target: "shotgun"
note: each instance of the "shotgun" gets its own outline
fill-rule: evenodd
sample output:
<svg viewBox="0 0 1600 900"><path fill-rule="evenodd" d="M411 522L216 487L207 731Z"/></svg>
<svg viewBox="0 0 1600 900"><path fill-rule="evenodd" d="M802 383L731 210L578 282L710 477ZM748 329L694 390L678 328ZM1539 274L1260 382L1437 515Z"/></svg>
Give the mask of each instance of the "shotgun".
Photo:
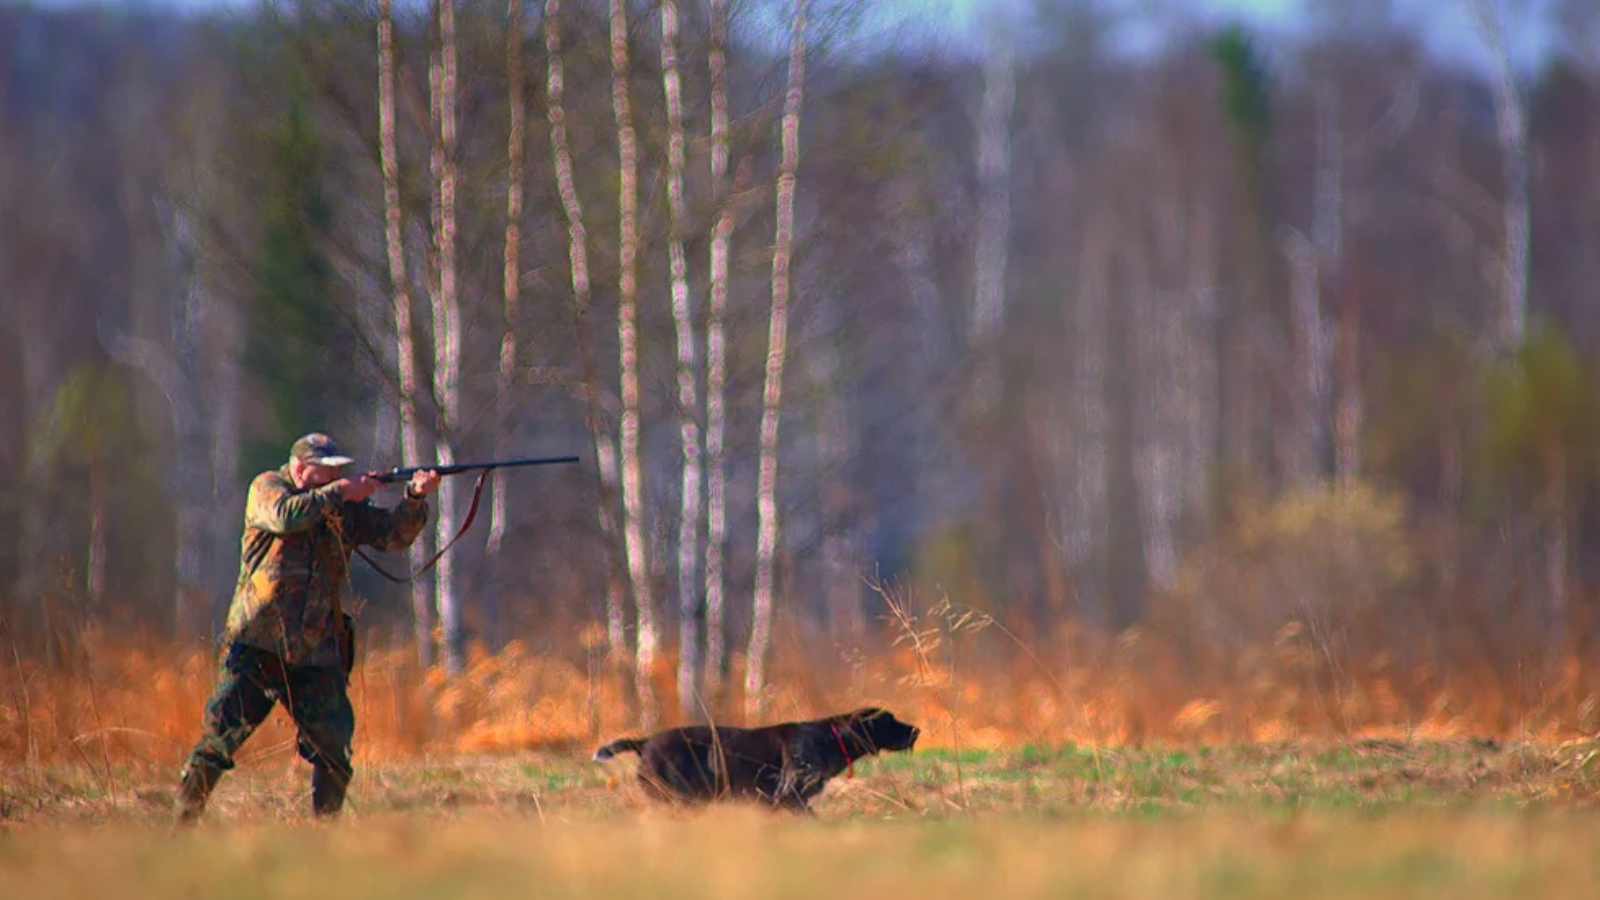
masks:
<svg viewBox="0 0 1600 900"><path fill-rule="evenodd" d="M553 464L575 463L579 461L578 455L557 457L529 458L484 462L429 466L396 467L386 471L370 473L370 477L380 482L389 483L406 480L419 471L436 471L440 476L459 474L471 471L513 467Z"/></svg>
<svg viewBox="0 0 1600 900"><path fill-rule="evenodd" d="M531 458L429 466L396 467L386 471L369 473L369 477L385 484L408 480L418 471L432 470L443 476L475 471L481 472L474 490L470 506L464 521L455 536L416 572L404 578L391 574L380 566L358 546L354 551L368 562L381 576L398 583L411 580L433 567L450 547L465 534L476 516L482 491L490 472L494 469L552 464L574 463L580 461L578 456Z"/></svg>

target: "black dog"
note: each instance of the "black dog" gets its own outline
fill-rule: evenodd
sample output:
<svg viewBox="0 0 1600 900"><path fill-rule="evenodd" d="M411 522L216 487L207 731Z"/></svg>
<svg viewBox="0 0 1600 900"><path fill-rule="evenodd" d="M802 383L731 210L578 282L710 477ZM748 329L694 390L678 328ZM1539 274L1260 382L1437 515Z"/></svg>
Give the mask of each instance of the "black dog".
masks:
<svg viewBox="0 0 1600 900"><path fill-rule="evenodd" d="M703 802L729 797L753 799L796 812L809 812L809 800L821 791L830 778L853 768L853 762L881 751L910 751L921 730L878 708L864 708L836 716L750 728L701 725L664 730L645 738L621 738L601 746L594 755L596 762L611 759L620 753L637 752L640 756L639 779L656 798L673 802Z"/></svg>

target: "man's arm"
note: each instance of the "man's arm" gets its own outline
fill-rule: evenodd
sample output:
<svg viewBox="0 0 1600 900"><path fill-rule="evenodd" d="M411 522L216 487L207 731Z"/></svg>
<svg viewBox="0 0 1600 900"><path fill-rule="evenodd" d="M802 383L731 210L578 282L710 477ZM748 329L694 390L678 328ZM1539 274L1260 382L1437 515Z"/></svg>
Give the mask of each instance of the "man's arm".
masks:
<svg viewBox="0 0 1600 900"><path fill-rule="evenodd" d="M421 533L428 520L429 508L425 497L418 497L408 488L405 498L393 508L385 509L366 502L351 505L353 526L350 538L353 543L369 545L381 551L389 552L408 549Z"/></svg>
<svg viewBox="0 0 1600 900"><path fill-rule="evenodd" d="M263 473L253 481L248 491L246 521L251 526L275 534L287 534L308 530L321 520L327 509L339 502L338 486L333 484L303 492L295 492L277 473Z"/></svg>

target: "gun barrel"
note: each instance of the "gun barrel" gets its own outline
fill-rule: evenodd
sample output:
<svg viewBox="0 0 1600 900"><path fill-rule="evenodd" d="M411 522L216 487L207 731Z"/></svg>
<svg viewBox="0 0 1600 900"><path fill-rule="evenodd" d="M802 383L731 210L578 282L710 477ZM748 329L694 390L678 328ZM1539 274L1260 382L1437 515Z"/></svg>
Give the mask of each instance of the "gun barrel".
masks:
<svg viewBox="0 0 1600 900"><path fill-rule="evenodd" d="M571 456L531 458L430 466L397 467L384 472L373 473L372 477L381 482L390 483L409 478L418 471L432 470L442 475L451 475L478 470L538 465L575 463L579 461L579 456Z"/></svg>

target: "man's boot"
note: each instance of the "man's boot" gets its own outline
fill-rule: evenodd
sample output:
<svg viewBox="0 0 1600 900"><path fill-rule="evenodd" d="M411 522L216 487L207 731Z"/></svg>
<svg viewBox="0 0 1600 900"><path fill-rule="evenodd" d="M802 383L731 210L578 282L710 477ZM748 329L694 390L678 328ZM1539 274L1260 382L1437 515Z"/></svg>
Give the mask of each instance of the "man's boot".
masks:
<svg viewBox="0 0 1600 900"><path fill-rule="evenodd" d="M349 777L319 763L313 766L312 779L312 802L314 817L321 819L335 819L341 812L345 797Z"/></svg>
<svg viewBox="0 0 1600 900"><path fill-rule="evenodd" d="M175 802L176 812L175 827L184 828L194 825L201 815L210 794L222 774L221 770L200 760L194 760L187 764L183 770Z"/></svg>

